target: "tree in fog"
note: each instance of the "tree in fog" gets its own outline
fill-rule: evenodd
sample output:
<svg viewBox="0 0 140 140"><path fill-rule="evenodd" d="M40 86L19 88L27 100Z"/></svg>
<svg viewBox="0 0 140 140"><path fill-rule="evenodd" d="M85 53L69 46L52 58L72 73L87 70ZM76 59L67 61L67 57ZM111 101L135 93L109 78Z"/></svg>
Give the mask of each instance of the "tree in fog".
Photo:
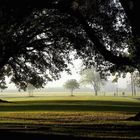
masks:
<svg viewBox="0 0 140 140"><path fill-rule="evenodd" d="M131 85L130 83L131 87L132 96L135 96L136 94L136 89L137 77L136 78L137 74L138 73L131 72L130 75L131 83L130 81Z"/></svg>
<svg viewBox="0 0 140 140"><path fill-rule="evenodd" d="M81 72L81 82L79 83L86 85L91 85L93 87L95 94L95 96L97 96L99 91L100 91L100 89L103 84L103 80L102 80L100 75L99 72L98 72L93 68L91 69L86 69L82 71Z"/></svg>
<svg viewBox="0 0 140 140"><path fill-rule="evenodd" d="M73 95L74 90L79 88L79 84L76 79L70 79L72 80L68 80L64 85L65 88L69 90L70 90L71 94L72 97Z"/></svg>
<svg viewBox="0 0 140 140"><path fill-rule="evenodd" d="M118 96L119 92L118 81L120 77L117 75L115 75L115 77L112 81L113 84L114 82L116 89L115 87L114 96Z"/></svg>
<svg viewBox="0 0 140 140"><path fill-rule="evenodd" d="M28 89L26 89L29 94L29 97L32 97L33 95L33 91L34 93L35 88L32 84L28 83L27 88Z"/></svg>
<svg viewBox="0 0 140 140"><path fill-rule="evenodd" d="M137 94L137 88L140 88L140 73L137 71L133 71L135 72L130 73L130 78L131 80L130 84L131 86L132 96L136 96Z"/></svg>

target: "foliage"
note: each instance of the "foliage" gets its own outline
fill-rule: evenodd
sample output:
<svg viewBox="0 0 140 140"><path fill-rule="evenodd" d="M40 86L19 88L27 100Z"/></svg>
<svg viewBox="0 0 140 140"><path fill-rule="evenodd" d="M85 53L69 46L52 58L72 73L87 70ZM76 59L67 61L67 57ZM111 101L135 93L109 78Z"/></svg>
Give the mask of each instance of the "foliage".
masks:
<svg viewBox="0 0 140 140"><path fill-rule="evenodd" d="M103 83L103 79L101 79L100 74L93 68L91 69L87 69L82 71L81 74L82 78L81 79L81 83L85 85L91 85L94 89L96 97L98 95L98 91L99 91L101 86Z"/></svg>
<svg viewBox="0 0 140 140"><path fill-rule="evenodd" d="M0 87L1 92L2 91L7 88L8 88L6 85L5 81L1 80Z"/></svg>
<svg viewBox="0 0 140 140"><path fill-rule="evenodd" d="M111 71L122 70L130 70L130 66L139 69L140 60L139 49L139 22L136 17L139 13L139 9L137 1L131 0L121 0L119 1L107 0L49 0L45 1L45 4L40 2L23 1L19 3L19 8L10 7L6 4L13 4L4 0L0 9L0 19L1 23L0 34L0 81L4 80L6 75L11 77L11 81L15 83L19 88L26 89L28 83L33 84L36 88L43 87L47 82L60 77L60 73L64 70L68 71L67 67L70 62L69 53L75 49L77 53L76 57L80 57L83 61L84 65L88 67L94 65L105 74L104 71L111 70ZM45 8L40 8L45 6Z"/></svg>
<svg viewBox="0 0 140 140"><path fill-rule="evenodd" d="M72 80L68 80L64 85L65 88L71 91L71 96L73 96L73 92L74 90L79 88L79 84L76 79L70 79Z"/></svg>

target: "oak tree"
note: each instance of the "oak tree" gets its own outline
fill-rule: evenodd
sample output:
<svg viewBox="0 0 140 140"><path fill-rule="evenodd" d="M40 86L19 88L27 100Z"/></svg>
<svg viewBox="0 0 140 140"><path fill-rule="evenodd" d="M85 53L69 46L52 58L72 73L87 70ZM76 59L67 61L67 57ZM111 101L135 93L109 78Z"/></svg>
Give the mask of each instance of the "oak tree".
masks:
<svg viewBox="0 0 140 140"><path fill-rule="evenodd" d="M139 6L138 1L134 0L61 0L48 0L44 2L37 1L33 2L29 0L21 1L17 4L19 8L13 8L15 7L13 3L6 0L1 2L0 13L0 83L5 83L5 76L9 76L14 83L19 87L25 90L28 82L37 88L42 87L48 80L57 79L60 77L59 73L64 70L70 71L66 68L70 62L69 52L76 51L77 53L75 57L80 57L83 61L84 65L88 67L92 65L96 65L97 69L101 71L103 75L106 70L114 71L119 70L132 71L140 68L140 46L139 48L140 43L139 39L140 33L139 20L137 20L139 16Z"/></svg>

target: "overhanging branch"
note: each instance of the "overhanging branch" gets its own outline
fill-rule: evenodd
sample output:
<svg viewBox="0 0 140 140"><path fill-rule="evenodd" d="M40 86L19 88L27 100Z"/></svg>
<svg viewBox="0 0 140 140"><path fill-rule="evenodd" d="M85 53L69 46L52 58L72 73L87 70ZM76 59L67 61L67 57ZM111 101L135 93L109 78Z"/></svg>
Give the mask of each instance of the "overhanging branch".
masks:
<svg viewBox="0 0 140 140"><path fill-rule="evenodd" d="M127 67L127 65L130 66L130 65L133 66L134 66L134 65L131 59L128 57L120 55L118 56L112 53L111 51L107 50L105 46L104 45L97 36L94 30L90 27L88 23L84 17L80 12L81 11L77 10L75 11L71 11L71 13L69 14L75 15L78 20L87 34L89 38L94 44L98 52L103 56L105 60L117 65L120 66L126 65Z"/></svg>

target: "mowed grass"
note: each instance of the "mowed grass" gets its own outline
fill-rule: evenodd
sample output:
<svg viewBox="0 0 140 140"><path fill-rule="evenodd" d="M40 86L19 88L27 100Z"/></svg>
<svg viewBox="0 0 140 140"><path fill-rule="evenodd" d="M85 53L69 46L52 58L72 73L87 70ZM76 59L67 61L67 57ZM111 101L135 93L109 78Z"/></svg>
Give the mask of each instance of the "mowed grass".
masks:
<svg viewBox="0 0 140 140"><path fill-rule="evenodd" d="M67 135L87 137L93 137L116 138L127 138L140 139L140 122L136 121L127 121L127 118L134 116L138 112L140 111L140 102L139 98L125 97L105 97L83 96L65 97L61 96L53 97L49 96L43 97L33 97L1 98L4 100L8 101L8 103L0 103L0 130L3 129L7 130L12 129L15 133L20 131L31 133L52 134Z"/></svg>
<svg viewBox="0 0 140 140"><path fill-rule="evenodd" d="M67 112L72 111L84 111L88 112L93 111L102 111L107 112L107 111L129 112L138 112L140 109L140 100L134 98L128 97L98 97L90 96L86 97L86 96L79 97L73 96L75 97L30 97L10 98L2 98L2 99L7 101L10 103L1 103L0 106L0 111L24 111L63 111Z"/></svg>

